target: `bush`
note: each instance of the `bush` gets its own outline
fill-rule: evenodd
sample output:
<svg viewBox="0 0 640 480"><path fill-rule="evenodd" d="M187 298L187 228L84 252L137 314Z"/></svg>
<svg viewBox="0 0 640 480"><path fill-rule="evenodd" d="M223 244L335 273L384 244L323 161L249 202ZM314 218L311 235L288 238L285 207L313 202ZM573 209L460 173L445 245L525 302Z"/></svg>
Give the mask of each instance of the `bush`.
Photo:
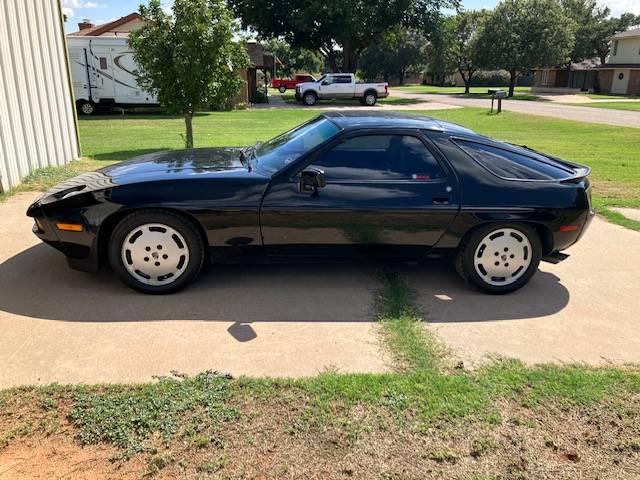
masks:
<svg viewBox="0 0 640 480"><path fill-rule="evenodd" d="M496 71L479 71L474 74L471 80L471 86L491 86L498 87L502 86L505 87L509 85L510 77L509 73L505 70L498 70ZM526 73L518 75L517 82L517 86L532 86L534 77L532 73Z"/></svg>
<svg viewBox="0 0 640 480"><path fill-rule="evenodd" d="M257 88L254 88L251 93L251 103L259 104L262 103L268 103L268 98L265 92Z"/></svg>

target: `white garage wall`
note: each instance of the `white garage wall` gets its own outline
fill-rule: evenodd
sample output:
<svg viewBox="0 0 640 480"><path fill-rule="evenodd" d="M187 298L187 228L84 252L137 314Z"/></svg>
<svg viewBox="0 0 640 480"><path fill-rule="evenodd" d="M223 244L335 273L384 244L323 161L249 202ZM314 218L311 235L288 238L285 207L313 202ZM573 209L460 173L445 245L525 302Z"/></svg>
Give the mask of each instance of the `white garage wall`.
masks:
<svg viewBox="0 0 640 480"><path fill-rule="evenodd" d="M62 165L80 156L74 108L69 77L65 43L58 0L0 0L0 191L4 191L17 184L35 168Z"/></svg>

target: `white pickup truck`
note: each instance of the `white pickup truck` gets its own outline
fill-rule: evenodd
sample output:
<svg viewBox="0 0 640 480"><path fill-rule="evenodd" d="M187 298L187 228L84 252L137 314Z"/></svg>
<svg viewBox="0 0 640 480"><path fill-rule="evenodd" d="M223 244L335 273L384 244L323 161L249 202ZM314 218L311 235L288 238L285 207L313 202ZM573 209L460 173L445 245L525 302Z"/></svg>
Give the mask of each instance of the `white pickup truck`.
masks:
<svg viewBox="0 0 640 480"><path fill-rule="evenodd" d="M326 74L316 81L300 83L296 86L295 98L308 106L315 105L319 99L358 99L362 105L372 106L376 104L378 98L384 98L388 96L388 83L362 83L356 82L354 74L340 73L334 73L332 74Z"/></svg>

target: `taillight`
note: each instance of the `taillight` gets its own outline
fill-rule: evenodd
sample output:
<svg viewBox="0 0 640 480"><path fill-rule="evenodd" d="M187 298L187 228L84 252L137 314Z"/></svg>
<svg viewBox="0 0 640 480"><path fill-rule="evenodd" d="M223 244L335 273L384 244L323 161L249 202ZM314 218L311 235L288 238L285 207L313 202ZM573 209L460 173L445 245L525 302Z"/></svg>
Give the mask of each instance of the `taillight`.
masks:
<svg viewBox="0 0 640 480"><path fill-rule="evenodd" d="M385 85L385 94L389 93L388 92L388 85Z"/></svg>
<svg viewBox="0 0 640 480"><path fill-rule="evenodd" d="M564 225L560 227L560 231L563 232L571 232L579 230L580 226L581 225Z"/></svg>

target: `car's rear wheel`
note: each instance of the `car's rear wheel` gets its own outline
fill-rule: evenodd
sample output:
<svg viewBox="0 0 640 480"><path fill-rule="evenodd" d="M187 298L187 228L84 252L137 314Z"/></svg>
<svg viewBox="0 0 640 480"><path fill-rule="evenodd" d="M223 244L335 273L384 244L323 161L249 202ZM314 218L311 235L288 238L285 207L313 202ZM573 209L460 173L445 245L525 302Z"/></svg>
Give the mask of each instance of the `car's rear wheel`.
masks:
<svg viewBox="0 0 640 480"><path fill-rule="evenodd" d="M77 111L83 115L92 115L96 112L95 104L90 101L84 100L77 103Z"/></svg>
<svg viewBox="0 0 640 480"><path fill-rule="evenodd" d="M371 92L367 92L364 97L363 99L364 101L364 105L369 106L373 106L375 105L377 101L377 97L375 93Z"/></svg>
<svg viewBox="0 0 640 480"><path fill-rule="evenodd" d="M303 99L304 104L308 106L312 106L316 104L317 102L317 95L313 92L308 92L304 94Z"/></svg>
<svg viewBox="0 0 640 480"><path fill-rule="evenodd" d="M524 224L501 223L488 225L477 229L464 239L456 258L456 269L468 282L489 293L498 294L508 293L516 290L527 284L537 270L541 257L541 243L538 234L530 227Z"/></svg>
<svg viewBox="0 0 640 480"><path fill-rule="evenodd" d="M174 292L183 288L197 276L204 262L204 244L201 236L195 226L186 218L173 212L157 210L143 210L133 213L121 220L112 233L109 246L109 258L112 268L127 285L141 292L152 294L161 294Z"/></svg>
<svg viewBox="0 0 640 480"><path fill-rule="evenodd" d="M285 93L287 89L288 88L284 85L280 85L278 89L280 93Z"/></svg>

